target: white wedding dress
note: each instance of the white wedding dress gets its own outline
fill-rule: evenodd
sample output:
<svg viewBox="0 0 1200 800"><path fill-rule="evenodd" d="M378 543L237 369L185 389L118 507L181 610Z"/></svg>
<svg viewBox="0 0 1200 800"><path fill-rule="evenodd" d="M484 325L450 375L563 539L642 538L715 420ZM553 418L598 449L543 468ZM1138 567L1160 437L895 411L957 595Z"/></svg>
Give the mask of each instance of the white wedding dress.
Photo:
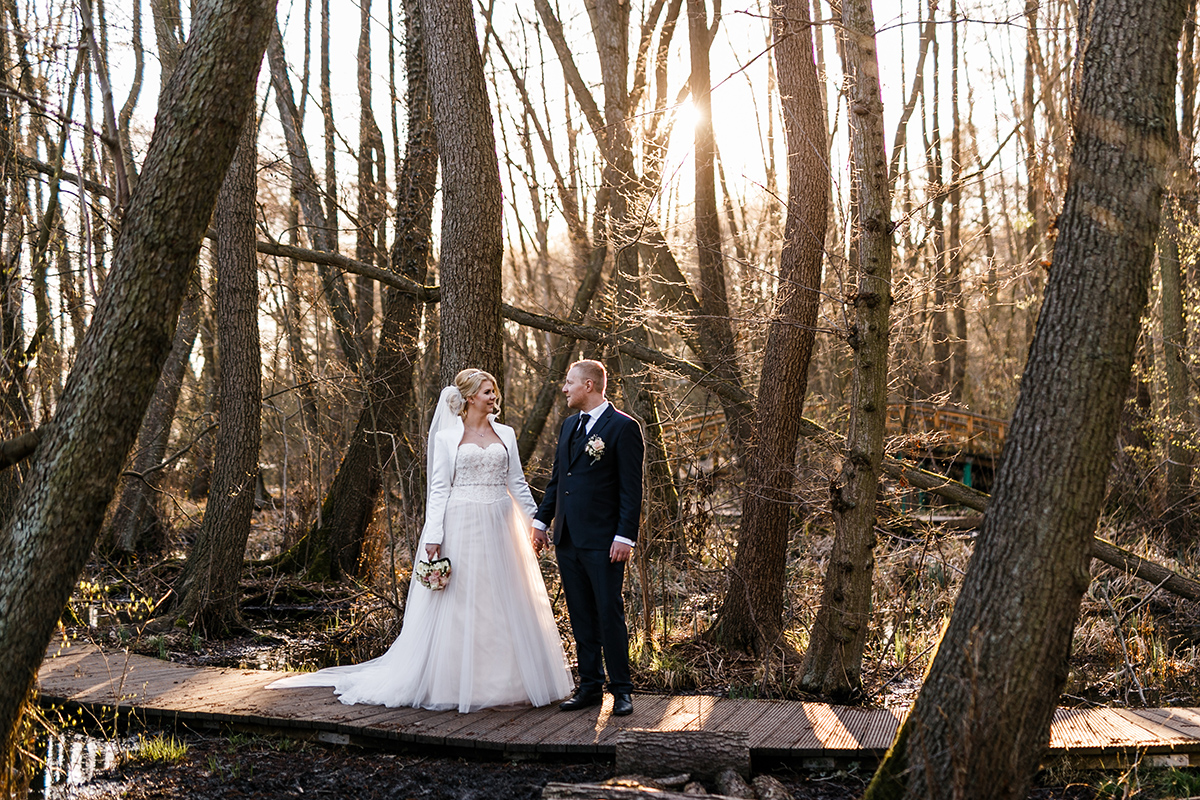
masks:
<svg viewBox="0 0 1200 800"><path fill-rule="evenodd" d="M331 686L344 704L363 703L467 712L491 706L531 704L539 707L569 695L574 686L542 577L528 539L529 522L517 504L532 505L522 475L517 482L526 497L510 496L510 471L519 462L500 441L484 447L469 443L457 446L449 491L445 504L441 557L451 558L452 572L446 589L434 592L412 581L400 635L383 656L361 664L335 667L278 680L268 687ZM511 429L496 425L497 431L515 447ZM417 552L423 554L429 525Z"/></svg>

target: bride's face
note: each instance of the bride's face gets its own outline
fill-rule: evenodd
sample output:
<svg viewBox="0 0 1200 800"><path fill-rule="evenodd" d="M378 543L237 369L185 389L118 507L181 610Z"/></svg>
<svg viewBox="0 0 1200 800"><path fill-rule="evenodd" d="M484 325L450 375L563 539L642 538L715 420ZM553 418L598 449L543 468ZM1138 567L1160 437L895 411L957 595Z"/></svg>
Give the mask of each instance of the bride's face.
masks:
<svg viewBox="0 0 1200 800"><path fill-rule="evenodd" d="M490 380L483 380L477 393L468 399L468 404L486 414L493 412L496 404L496 395L494 386Z"/></svg>

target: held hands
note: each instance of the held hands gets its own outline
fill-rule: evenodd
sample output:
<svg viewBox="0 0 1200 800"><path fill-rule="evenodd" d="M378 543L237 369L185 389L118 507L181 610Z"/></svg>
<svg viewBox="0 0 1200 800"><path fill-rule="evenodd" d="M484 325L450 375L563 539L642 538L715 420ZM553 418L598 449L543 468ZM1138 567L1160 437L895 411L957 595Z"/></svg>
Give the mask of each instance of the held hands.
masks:
<svg viewBox="0 0 1200 800"><path fill-rule="evenodd" d="M622 542L614 541L610 548L610 560L612 563L625 562L630 559L633 548L629 545Z"/></svg>
<svg viewBox="0 0 1200 800"><path fill-rule="evenodd" d="M440 553L440 544L426 544L425 549L428 560L433 561L437 559Z"/></svg>
<svg viewBox="0 0 1200 800"><path fill-rule="evenodd" d="M531 526L530 533L531 543L536 556L540 556L543 550L549 547L550 541L546 531L535 528Z"/></svg>

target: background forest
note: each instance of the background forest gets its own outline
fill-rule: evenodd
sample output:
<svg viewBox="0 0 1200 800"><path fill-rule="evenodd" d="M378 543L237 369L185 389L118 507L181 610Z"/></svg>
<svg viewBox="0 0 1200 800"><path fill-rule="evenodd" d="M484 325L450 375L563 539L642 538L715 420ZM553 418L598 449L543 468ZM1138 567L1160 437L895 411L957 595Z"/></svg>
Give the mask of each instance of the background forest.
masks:
<svg viewBox="0 0 1200 800"><path fill-rule="evenodd" d="M1125 228L1094 212L1100 228L1149 232L1147 296L1131 345L1132 371L1103 392L1120 418L1063 404L1108 426L1091 483L1068 470L1020 473L1012 491L1056 478L1081 487L1077 519L1099 514L1095 565L1084 586L1062 702L1195 705L1195 541L1197 232L1194 157L1197 65L1195 3L1041 2L898 0L871 2L670 0L567 2L340 0L147 0L5 0L0 5L0 416L5 420L0 515L23 521L22 485L56 474L49 443L84 438L70 423L92 374L112 407L94 466L78 454L79 520L55 509L72 555L32 593L53 610L71 593L65 625L106 642L184 658L294 669L376 656L397 632L424 506L424 435L438 390L468 364L496 373L535 495L545 483L564 406L558 388L572 359L603 358L611 369L610 397L643 423L648 445L645 533L626 582L639 688L911 704L966 573L1018 398L1051 277L1087 86L1169 105L1145 224ZM1135 16L1127 30L1164 40L1157 81L1110 86L1088 68L1089 45ZM159 255L135 257L121 250L126 227L145 224L141 202L179 209L204 242L195 258L183 251L190 227L159 227ZM253 21L235 53L205 72L193 35L240 15ZM155 144L168 124L214 140L181 146L174 179L156 173ZM169 250L181 265L169 287L124 291L122 259L152 273ZM10 551L38 554L35 528L11 523ZM86 343L142 326L146 347ZM565 617L550 561L544 567L557 613ZM122 370L97 366L118 350L130 359ZM244 635L273 628L267 645Z"/></svg>

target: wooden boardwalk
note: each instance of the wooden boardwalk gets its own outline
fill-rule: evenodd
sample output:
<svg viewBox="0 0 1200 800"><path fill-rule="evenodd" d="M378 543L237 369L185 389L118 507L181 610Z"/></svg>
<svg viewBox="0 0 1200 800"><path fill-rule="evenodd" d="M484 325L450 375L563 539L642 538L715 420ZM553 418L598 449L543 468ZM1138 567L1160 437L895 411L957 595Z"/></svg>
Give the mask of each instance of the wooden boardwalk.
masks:
<svg viewBox="0 0 1200 800"><path fill-rule="evenodd" d="M621 719L609 716L610 697L602 708L572 713L558 712L557 707L494 709L468 714L341 704L329 688L265 690L282 672L193 667L83 644L52 645L38 675L42 702L81 708L106 719L115 711L150 722L272 731L296 738L370 746L431 745L459 750L482 750L512 754L567 754L612 756L615 736L623 729L746 731L753 758L782 758L801 767L828 768L854 761L872 764L885 754L899 723L894 711L802 702L686 696L635 695L635 712ZM1200 708L1058 710L1049 742L1052 757L1071 757L1078 766L1120 767L1135 760L1163 766L1200 766Z"/></svg>

